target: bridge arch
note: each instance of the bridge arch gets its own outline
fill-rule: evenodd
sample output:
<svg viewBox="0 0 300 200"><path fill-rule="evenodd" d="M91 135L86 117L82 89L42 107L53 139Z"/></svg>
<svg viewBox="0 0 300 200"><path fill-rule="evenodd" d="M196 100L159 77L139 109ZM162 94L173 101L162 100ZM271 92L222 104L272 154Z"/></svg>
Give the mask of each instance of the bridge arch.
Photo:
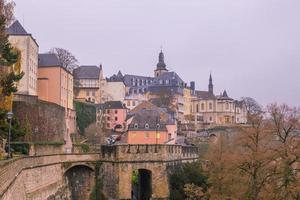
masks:
<svg viewBox="0 0 300 200"><path fill-rule="evenodd" d="M87 164L79 164L77 163L67 168L67 169L64 174L64 177L67 185L70 192L71 199L73 200L90 199L90 196L95 186L95 169Z"/></svg>
<svg viewBox="0 0 300 200"><path fill-rule="evenodd" d="M149 200L152 196L152 171L148 169L142 168L140 168L132 171L131 194L131 199L142 200Z"/></svg>

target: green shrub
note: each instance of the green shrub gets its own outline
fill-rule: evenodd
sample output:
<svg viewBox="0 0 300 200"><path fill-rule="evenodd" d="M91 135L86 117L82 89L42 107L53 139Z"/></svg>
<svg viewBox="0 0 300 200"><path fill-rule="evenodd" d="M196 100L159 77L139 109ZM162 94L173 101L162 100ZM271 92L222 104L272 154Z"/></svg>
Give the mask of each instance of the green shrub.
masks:
<svg viewBox="0 0 300 200"><path fill-rule="evenodd" d="M74 102L76 113L77 118L76 119L77 125L79 129L80 134L83 135L86 128L91 124L95 122L96 122L96 109L95 105L81 102L76 102L76 101Z"/></svg>
<svg viewBox="0 0 300 200"><path fill-rule="evenodd" d="M186 199L185 193L184 192L184 188L185 184L193 184L197 186L201 187L206 191L208 187L207 182L207 177L205 176L200 162L195 162L193 163L189 163L181 165L183 166L178 166L173 169L169 177L170 187L170 199L173 200L179 200Z"/></svg>

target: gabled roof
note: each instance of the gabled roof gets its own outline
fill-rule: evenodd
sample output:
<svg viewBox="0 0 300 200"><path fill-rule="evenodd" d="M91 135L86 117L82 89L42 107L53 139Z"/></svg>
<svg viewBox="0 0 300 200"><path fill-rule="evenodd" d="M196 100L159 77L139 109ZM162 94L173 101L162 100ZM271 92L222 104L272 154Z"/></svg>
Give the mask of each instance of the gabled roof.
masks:
<svg viewBox="0 0 300 200"><path fill-rule="evenodd" d="M217 99L222 100L233 100L233 99L229 97L225 89L223 93L224 94L222 94L219 96L217 96Z"/></svg>
<svg viewBox="0 0 300 200"><path fill-rule="evenodd" d="M99 79L100 73L100 68L97 66L81 66L73 70L74 78L76 79Z"/></svg>
<svg viewBox="0 0 300 200"><path fill-rule="evenodd" d="M17 19L11 26L6 29L7 34L12 35L29 35L22 25L20 23Z"/></svg>
<svg viewBox="0 0 300 200"><path fill-rule="evenodd" d="M44 67L61 66L61 65L58 58L56 54L48 53L44 53L46 54L39 54L38 57L38 66L40 67Z"/></svg>
<svg viewBox="0 0 300 200"><path fill-rule="evenodd" d="M216 98L214 94L208 91L196 91L196 95L198 98L207 100L212 99L212 100Z"/></svg>
<svg viewBox="0 0 300 200"><path fill-rule="evenodd" d="M158 129L159 130L166 130L166 122L162 120L161 121L160 113L158 110L150 109L152 110L145 109L143 109L134 114L134 116L130 124L129 125L129 130L154 130ZM159 124L159 127L157 127L157 124ZM137 124L137 128L136 126Z"/></svg>
<svg viewBox="0 0 300 200"><path fill-rule="evenodd" d="M135 114L142 112L146 112L146 111L158 113L159 115L159 119L165 123L168 124L174 124L175 122L173 118L172 117L172 113L171 113L165 108L163 108L159 107L151 102L147 101L144 101L130 111L129 115L134 116L135 116Z"/></svg>

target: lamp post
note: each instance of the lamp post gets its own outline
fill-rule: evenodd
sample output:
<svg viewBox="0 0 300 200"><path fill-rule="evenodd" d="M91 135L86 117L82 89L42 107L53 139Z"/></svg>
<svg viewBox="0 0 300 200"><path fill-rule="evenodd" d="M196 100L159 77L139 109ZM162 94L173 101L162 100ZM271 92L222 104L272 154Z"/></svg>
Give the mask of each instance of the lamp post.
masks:
<svg viewBox="0 0 300 200"><path fill-rule="evenodd" d="M13 113L12 112L8 112L7 115L7 119L9 120L9 124L8 139L8 158L11 158L11 150L10 146L11 134L11 122L13 117Z"/></svg>

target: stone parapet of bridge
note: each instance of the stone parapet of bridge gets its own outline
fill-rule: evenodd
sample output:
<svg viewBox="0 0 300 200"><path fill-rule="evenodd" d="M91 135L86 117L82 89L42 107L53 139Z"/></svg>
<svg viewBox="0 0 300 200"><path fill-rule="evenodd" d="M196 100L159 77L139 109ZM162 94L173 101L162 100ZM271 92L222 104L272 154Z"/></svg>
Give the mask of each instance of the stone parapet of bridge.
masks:
<svg viewBox="0 0 300 200"><path fill-rule="evenodd" d="M100 159L99 154L59 154L57 155L32 156L18 158L13 160L5 161L0 162L0 199L1 199L4 193L8 190L10 186L22 171L22 170L40 167L62 163L71 162L69 163L80 162L94 162Z"/></svg>
<svg viewBox="0 0 300 200"><path fill-rule="evenodd" d="M170 162L199 159L198 148L192 146L170 145L162 145L158 144L150 145L145 144L141 145L136 144L134 145L124 145L101 146L101 158L106 161L123 162Z"/></svg>

